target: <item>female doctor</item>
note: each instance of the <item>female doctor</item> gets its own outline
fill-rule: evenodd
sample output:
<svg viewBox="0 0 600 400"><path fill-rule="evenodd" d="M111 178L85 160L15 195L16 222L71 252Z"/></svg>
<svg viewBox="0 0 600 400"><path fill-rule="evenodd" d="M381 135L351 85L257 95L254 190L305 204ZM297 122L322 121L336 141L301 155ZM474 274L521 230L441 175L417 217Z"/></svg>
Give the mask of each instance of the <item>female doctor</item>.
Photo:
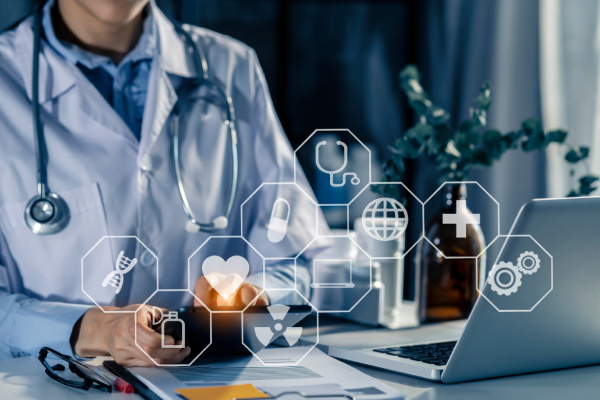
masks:
<svg viewBox="0 0 600 400"><path fill-rule="evenodd" d="M240 236L241 204L264 182L293 181L293 153L276 116L262 70L253 50L240 42L208 30L190 26L174 26L150 0L48 0L36 17L31 15L14 28L0 35L0 359L36 354L42 346L83 357L110 355L125 366L153 366L153 362L134 344L134 333L137 323L138 343L158 363L179 363L191 349L162 349L159 334L151 329L148 307L133 313L147 298L145 288L160 282L159 288L174 289L187 288L187 259L211 234ZM104 235L128 235L137 237L160 258L161 270L143 267L150 255L141 251L139 265L126 276L131 284L111 299L102 299L107 310L130 313L103 313L81 290L81 258ZM230 127L218 127L194 119L196 113L185 113L178 101L182 87L202 79L217 83L202 88L218 98L225 119L235 120L238 169L237 184L231 179L234 166ZM262 264L251 262L250 274L233 298L239 305L289 301L259 294L263 285ZM289 266L274 264L264 278L269 287L289 287L295 275ZM216 295L197 267L189 267L196 296L208 305ZM188 206L184 212L173 160L173 137L179 136L179 162L188 179L184 180ZM245 237L252 237L269 223L260 216L270 215L269 199L242 228ZM284 244L292 255L306 238L300 222L289 226ZM299 291L307 292L309 275L299 262L297 275ZM306 193L312 193L301 171L296 180ZM236 245L233 241L212 247L215 253ZM310 202L293 204L300 216ZM36 201L57 194L50 205ZM68 207L68 219L60 219L63 204ZM182 112L180 123L174 124L174 113ZM200 222L211 228L206 233L198 228ZM42 223L52 216L54 225ZM233 182L235 196L229 199ZM41 127L43 137L35 139ZM206 59L198 59L199 50Z"/></svg>

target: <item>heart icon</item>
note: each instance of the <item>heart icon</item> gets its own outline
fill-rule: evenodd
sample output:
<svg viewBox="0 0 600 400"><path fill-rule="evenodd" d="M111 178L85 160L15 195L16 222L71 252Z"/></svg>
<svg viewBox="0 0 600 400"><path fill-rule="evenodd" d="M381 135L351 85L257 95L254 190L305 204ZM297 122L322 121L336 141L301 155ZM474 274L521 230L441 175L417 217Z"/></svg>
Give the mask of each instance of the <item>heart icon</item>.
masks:
<svg viewBox="0 0 600 400"><path fill-rule="evenodd" d="M238 289L249 273L249 264L247 260L240 256L232 256L226 261L222 258L218 256L210 256L202 263L202 271L208 282L222 297L226 299Z"/></svg>

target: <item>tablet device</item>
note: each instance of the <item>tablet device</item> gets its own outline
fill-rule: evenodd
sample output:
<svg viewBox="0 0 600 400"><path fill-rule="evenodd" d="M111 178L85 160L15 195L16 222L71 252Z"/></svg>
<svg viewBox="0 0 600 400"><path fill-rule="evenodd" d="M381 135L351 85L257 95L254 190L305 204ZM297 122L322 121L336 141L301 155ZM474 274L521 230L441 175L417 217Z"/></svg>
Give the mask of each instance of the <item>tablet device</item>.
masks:
<svg viewBox="0 0 600 400"><path fill-rule="evenodd" d="M186 337L184 342L192 349L190 357L197 356L204 348L201 358L219 356L246 356L251 354L250 349L255 353L259 351L285 333L312 312L313 308L307 305L301 305L285 306L278 305L274 306L251 306L244 310L240 307L213 307L212 313L203 307L186 307L179 309L179 317L185 324ZM181 340L180 333L167 331L165 333L173 335L176 340ZM212 318L212 333L210 328L211 324Z"/></svg>

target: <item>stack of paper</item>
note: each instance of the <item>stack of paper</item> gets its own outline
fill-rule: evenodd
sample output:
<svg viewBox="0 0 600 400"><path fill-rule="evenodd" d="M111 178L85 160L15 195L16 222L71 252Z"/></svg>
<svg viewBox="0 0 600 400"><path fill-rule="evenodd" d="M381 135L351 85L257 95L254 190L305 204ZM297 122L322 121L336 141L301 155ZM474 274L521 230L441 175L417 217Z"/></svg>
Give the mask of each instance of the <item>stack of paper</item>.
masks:
<svg viewBox="0 0 600 400"><path fill-rule="evenodd" d="M197 365L189 367L133 368L129 369L152 390L164 400L181 399L180 394L191 400L199 399L206 400L229 400L233 398L255 398L276 397L281 394L293 392L298 394L285 395L286 399L301 399L305 396L324 395L347 395L363 399L383 400L404 399L403 395L377 379L368 376L345 364L326 355L315 348L296 366L275 366L268 363L279 364L299 359L308 351L308 347L290 347L286 348L263 349L259 354L262 362L254 357L239 358L210 364ZM201 387L203 390L188 390Z"/></svg>

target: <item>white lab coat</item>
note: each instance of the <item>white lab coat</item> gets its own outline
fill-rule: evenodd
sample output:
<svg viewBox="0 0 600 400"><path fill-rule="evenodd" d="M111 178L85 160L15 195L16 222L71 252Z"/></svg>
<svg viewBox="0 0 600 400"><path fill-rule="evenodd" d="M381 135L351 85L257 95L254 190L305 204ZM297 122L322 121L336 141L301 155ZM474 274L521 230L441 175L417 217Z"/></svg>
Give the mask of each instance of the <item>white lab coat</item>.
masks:
<svg viewBox="0 0 600 400"><path fill-rule="evenodd" d="M40 100L48 154L48 188L64 197L70 209L71 219L65 230L54 235L37 236L30 231L24 221L25 204L36 192L36 166L33 141L31 94L33 40L32 17L27 18L15 29L0 35L0 358L36 353L42 345L48 345L66 353L70 352L68 341L72 326L92 302L81 289L81 258L105 235L135 235L159 257L160 268L137 266L128 275L129 286L118 295L94 299L97 303L121 306L144 302L156 287L157 277L160 289L188 289L188 258L210 235L205 233L191 234L185 231L186 218L179 198L171 153L170 114L177 97L176 90L183 80L196 75L191 57L171 23L156 7L151 6L158 33L158 53L153 60L140 142L96 89L76 67L62 58L43 40L40 55ZM213 235L241 235L240 205L264 182L293 182L293 152L275 113L264 76L253 49L231 38L202 28L187 27L207 56L210 78L220 82L234 102L239 140L240 177L236 199L228 228ZM230 166L228 137L225 130L200 129L182 133L182 163L188 195L199 220L206 223L223 213L229 187ZM278 245L282 255L293 256L302 250L298 246L313 239L302 225L314 221L303 217L303 209L313 216L315 205L299 197L286 239ZM267 198L243 228L246 238L266 229L274 198ZM273 268L271 286L293 287L293 274L288 267ZM262 287L262 262L248 254L251 270L248 282ZM238 242L222 240L203 249L226 257ZM92 272L88 279L101 279L115 267L112 261ZM201 274L199 263L190 263L189 280L192 286ZM298 271L298 289L308 291L308 271ZM297 181L306 193L313 195L302 172L298 170ZM177 307L193 301L188 294L165 306ZM139 245L135 255L143 257L144 248ZM146 168L150 159L151 168L141 169L145 157Z"/></svg>

